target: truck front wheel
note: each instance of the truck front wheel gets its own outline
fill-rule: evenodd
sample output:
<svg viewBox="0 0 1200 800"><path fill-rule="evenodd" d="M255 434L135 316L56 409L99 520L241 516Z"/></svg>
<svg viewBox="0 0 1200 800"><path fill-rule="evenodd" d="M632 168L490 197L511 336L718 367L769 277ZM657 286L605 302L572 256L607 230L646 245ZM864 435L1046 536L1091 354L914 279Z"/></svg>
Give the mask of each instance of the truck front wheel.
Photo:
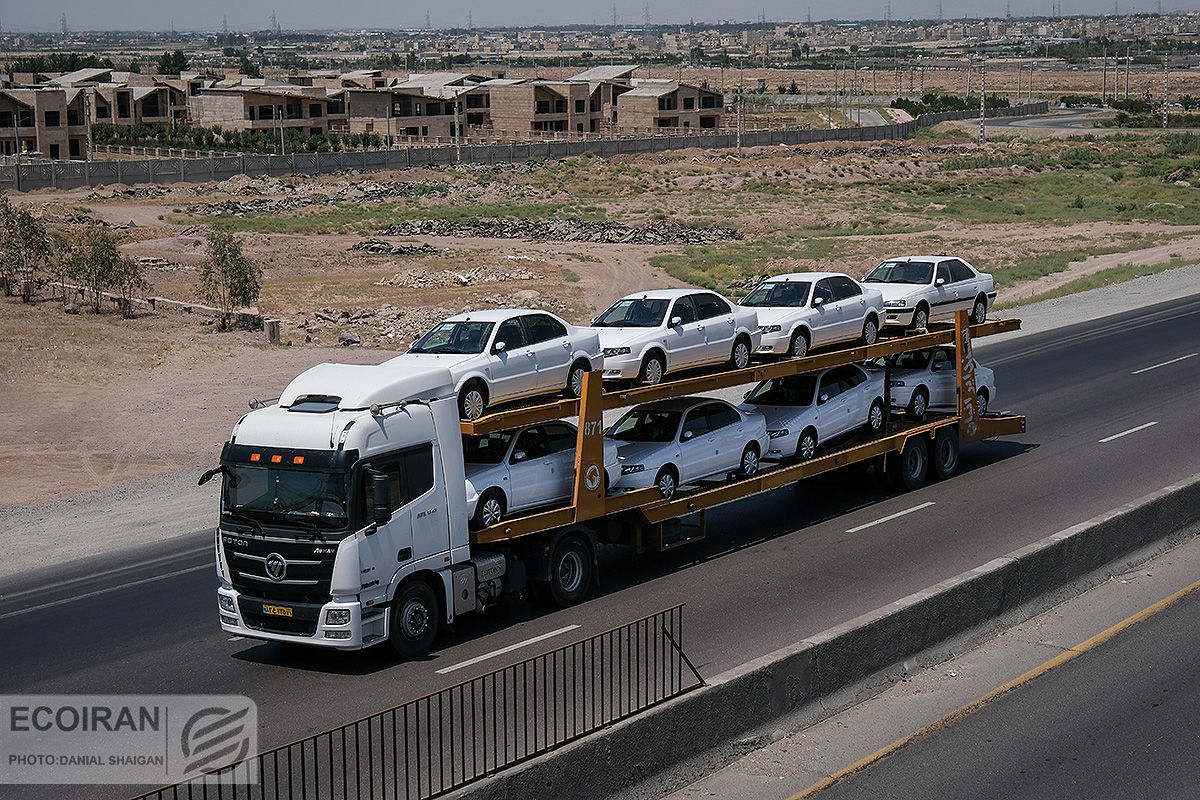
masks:
<svg viewBox="0 0 1200 800"><path fill-rule="evenodd" d="M398 590L392 602L389 644L395 653L404 658L409 658L424 654L430 649L438 633L440 612L437 598L429 584L422 580L412 580Z"/></svg>

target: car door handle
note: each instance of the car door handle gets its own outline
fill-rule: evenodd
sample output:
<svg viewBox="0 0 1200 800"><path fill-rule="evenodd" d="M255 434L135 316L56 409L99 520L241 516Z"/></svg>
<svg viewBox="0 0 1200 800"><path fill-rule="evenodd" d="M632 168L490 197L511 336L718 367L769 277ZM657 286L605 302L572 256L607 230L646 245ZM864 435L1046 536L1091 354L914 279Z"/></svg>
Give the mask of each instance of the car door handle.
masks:
<svg viewBox="0 0 1200 800"><path fill-rule="evenodd" d="M705 330L705 326L703 325L698 325L697 328L697 330L701 330L701 331Z"/></svg>
<svg viewBox="0 0 1200 800"><path fill-rule="evenodd" d="M560 345L565 349L569 349L571 345L571 344L568 340L567 342L564 342Z"/></svg>
<svg viewBox="0 0 1200 800"><path fill-rule="evenodd" d="M533 357L534 355L534 351L530 350L525 353L528 357Z"/></svg>

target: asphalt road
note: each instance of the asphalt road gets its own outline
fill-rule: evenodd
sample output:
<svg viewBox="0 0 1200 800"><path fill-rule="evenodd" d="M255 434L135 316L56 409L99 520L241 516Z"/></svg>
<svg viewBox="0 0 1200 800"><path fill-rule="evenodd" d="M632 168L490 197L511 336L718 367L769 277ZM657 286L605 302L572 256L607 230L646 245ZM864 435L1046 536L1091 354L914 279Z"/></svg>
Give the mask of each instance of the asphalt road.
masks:
<svg viewBox="0 0 1200 800"><path fill-rule="evenodd" d="M216 627L211 531L62 570L9 583L0 602L0 639L6 643L0 693L245 693L259 703L261 746L271 746L364 715L567 641L595 633L678 602L686 602L684 647L703 674L710 676L818 632L1197 472L1194 399L1200 383L1200 322L1200 295L981 349L980 362L995 367L999 391L994 407L1028 414L1029 434L964 448L961 475L908 494L890 495L869 481L843 476L823 477L711 512L707 541L637 561L619 550L605 556L598 593L583 605L550 613L516 600L485 617L464 619L422 660L400 663L381 650L348 655L305 651L230 637ZM568 625L580 626L570 633L446 675L436 671ZM104 787L0 787L0 797L104 797ZM851 529L924 504L918 511L850 533Z"/></svg>
<svg viewBox="0 0 1200 800"><path fill-rule="evenodd" d="M1189 800L1197 796L1197 775L1200 771L1200 731L1195 722L1200 710L1200 594L1194 594L1124 631L1115 638L1046 673L970 715L816 795L823 800L862 798L922 798L1041 800L1048 798L1145 798Z"/></svg>

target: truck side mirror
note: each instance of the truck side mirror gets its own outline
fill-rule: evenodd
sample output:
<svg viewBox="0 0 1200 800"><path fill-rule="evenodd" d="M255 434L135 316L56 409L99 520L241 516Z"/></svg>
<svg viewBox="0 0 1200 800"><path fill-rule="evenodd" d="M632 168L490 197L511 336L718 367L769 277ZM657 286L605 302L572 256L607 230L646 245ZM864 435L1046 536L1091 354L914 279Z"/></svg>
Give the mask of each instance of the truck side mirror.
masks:
<svg viewBox="0 0 1200 800"><path fill-rule="evenodd" d="M378 525L386 524L392 517L389 480L387 475L381 472L371 472L370 477L373 497L372 510L373 521Z"/></svg>

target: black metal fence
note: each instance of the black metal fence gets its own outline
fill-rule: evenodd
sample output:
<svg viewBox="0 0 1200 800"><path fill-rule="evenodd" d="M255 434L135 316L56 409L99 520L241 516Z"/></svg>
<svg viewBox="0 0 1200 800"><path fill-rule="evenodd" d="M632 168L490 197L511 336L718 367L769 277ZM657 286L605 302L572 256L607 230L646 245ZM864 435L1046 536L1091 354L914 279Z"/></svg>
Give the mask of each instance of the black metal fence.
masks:
<svg viewBox="0 0 1200 800"><path fill-rule="evenodd" d="M260 754L178 784L165 786L134 799L227 798L253 800L374 800L378 798L432 798L557 747L703 685L703 680L682 651L683 625L681 604L591 637L452 686L339 727ZM230 783L232 777L257 774L257 783Z"/></svg>

